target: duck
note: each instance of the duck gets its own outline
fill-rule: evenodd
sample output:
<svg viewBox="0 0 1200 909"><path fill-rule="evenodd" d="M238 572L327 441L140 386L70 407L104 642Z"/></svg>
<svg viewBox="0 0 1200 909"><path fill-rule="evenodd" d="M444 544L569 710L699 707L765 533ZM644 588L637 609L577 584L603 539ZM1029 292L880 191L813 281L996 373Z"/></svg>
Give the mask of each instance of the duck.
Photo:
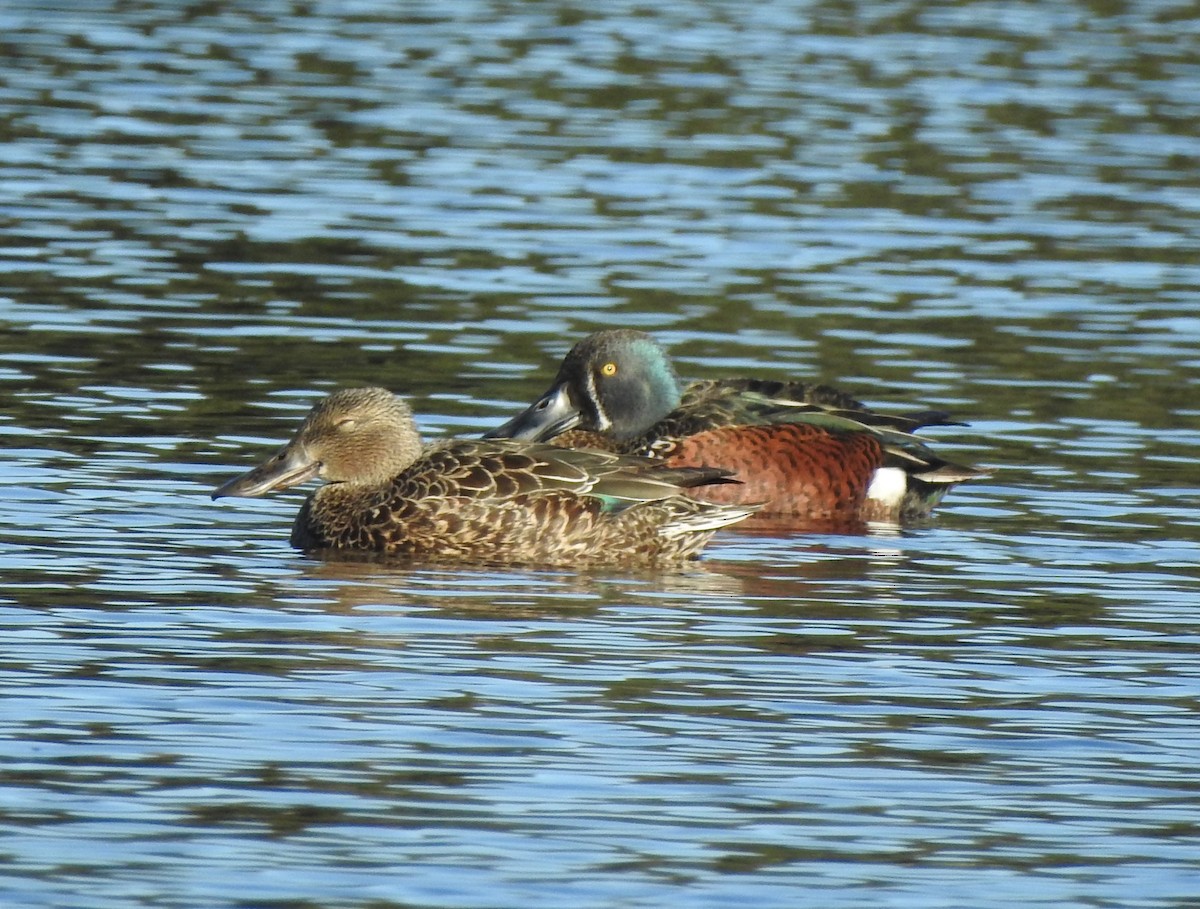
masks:
<svg viewBox="0 0 1200 909"><path fill-rule="evenodd" d="M337 390L313 406L291 439L262 464L220 485L211 497L256 497L318 479L325 481L304 502L293 524L289 543L298 550L326 554L368 553L440 562L586 567L667 565L697 558L714 533L751 515L757 506L708 502L683 494L700 486L730 484L729 471L719 468L677 468L639 457L518 440L454 439L427 444L422 441L409 403L385 388L368 387Z"/></svg>
<svg viewBox="0 0 1200 909"><path fill-rule="evenodd" d="M960 425L939 409L893 415L877 412L842 390L827 385L753 378L708 379L682 383L664 347L648 333L631 329L607 329L587 335L568 351L550 388L516 416L484 435L484 439L517 439L645 457L672 467L721 466L741 482L688 489L689 496L727 504L759 503L761 516L782 516L802 521L857 521L895 524L927 516L952 486L988 473L938 456L915 432L930 425Z"/></svg>

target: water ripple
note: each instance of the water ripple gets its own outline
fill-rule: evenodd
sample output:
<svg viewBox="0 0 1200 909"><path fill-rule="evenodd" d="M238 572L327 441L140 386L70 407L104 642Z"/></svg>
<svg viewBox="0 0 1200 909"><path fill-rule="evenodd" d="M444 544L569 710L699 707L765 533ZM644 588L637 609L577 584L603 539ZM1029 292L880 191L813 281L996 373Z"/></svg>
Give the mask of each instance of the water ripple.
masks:
<svg viewBox="0 0 1200 909"><path fill-rule="evenodd" d="M603 10L462 0L425 10L366 1L231 7L97 2L69 13L35 0L5 5L0 158L0 380L9 397L0 421L0 626L5 631L0 902L23 906L616 906L1010 906L1014 904L1179 907L1195 898L1196 597L1197 321L1195 23L1186 10L1158 1L1116 11L1087 5L609 3ZM426 436L480 433L543 390L564 350L587 330L621 324L654 331L686 376L758 374L833 381L884 409L946 408L972 424L929 432L940 452L993 469L992 478L955 489L930 523L854 536L745 526L719 536L700 564L666 573L477 569L320 561L290 551L286 539L300 496L213 504L208 491L286 438L314 399L336 385L385 384L411 397Z"/></svg>

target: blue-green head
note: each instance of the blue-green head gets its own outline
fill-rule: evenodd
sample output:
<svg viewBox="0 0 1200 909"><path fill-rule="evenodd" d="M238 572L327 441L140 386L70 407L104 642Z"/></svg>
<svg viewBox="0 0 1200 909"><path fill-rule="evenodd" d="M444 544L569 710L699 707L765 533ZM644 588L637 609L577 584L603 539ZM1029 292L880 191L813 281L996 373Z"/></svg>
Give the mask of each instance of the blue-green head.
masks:
<svg viewBox="0 0 1200 909"><path fill-rule="evenodd" d="M596 332L584 338L567 354L550 389L521 414L489 433L484 437L547 440L571 428L603 433L618 438L638 436L679 405L681 394L679 380L665 351L650 335L636 330L621 329Z"/></svg>

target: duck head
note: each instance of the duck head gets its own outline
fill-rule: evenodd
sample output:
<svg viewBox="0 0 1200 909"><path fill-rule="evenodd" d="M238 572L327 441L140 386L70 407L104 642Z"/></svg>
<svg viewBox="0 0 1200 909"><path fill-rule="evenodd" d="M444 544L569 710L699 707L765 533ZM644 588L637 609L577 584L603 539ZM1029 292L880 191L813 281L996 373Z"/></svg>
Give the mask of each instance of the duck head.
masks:
<svg viewBox="0 0 1200 909"><path fill-rule="evenodd" d="M566 356L551 387L524 411L503 425L485 434L484 438L509 438L545 441L571 428L603 433L620 439L638 436L680 404L681 394L679 380L665 351L651 336L636 330L607 330L591 334L576 344Z"/></svg>
<svg viewBox="0 0 1200 909"><path fill-rule="evenodd" d="M343 389L330 395L311 410L292 439L263 464L225 483L212 493L213 499L228 496L252 497L297 485L314 478L321 478L331 483L374 484L386 481L413 463L421 452L421 442L411 410L403 400L382 388Z"/></svg>

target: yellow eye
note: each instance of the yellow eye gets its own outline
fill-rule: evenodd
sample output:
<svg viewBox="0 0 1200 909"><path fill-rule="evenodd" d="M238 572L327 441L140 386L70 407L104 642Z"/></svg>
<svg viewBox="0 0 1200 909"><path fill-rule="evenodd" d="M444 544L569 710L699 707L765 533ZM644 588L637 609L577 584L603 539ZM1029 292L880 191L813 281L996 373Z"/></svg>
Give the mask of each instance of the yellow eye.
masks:
<svg viewBox="0 0 1200 909"><path fill-rule="evenodd" d="M618 370L616 362L606 362L601 368L602 375L609 377L616 375Z"/></svg>

